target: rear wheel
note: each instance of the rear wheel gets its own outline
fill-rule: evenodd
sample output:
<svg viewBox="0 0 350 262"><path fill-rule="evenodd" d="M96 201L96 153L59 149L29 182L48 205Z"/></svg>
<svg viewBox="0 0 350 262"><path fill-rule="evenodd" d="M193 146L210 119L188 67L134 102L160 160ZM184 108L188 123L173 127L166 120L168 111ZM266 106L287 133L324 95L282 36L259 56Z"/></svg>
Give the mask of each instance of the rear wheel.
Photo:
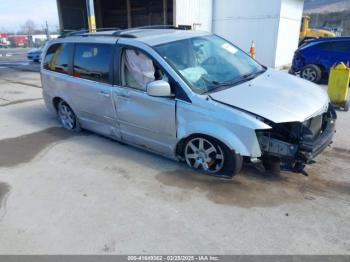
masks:
<svg viewBox="0 0 350 262"><path fill-rule="evenodd" d="M64 128L68 130L80 131L80 126L77 118L75 114L68 104L65 101L61 100L60 100L57 107L58 111L58 116L61 123L63 127Z"/></svg>
<svg viewBox="0 0 350 262"><path fill-rule="evenodd" d="M350 104L350 100L347 100L344 105L344 111L347 112L349 111Z"/></svg>
<svg viewBox="0 0 350 262"><path fill-rule="evenodd" d="M301 77L312 82L317 83L321 80L322 76L322 70L316 65L306 65L302 70L300 76L301 74Z"/></svg>
<svg viewBox="0 0 350 262"><path fill-rule="evenodd" d="M243 159L240 155L236 154L232 151L225 145L219 141L215 139L208 137L201 136L189 138L185 144L184 155L186 162L189 167L202 170L207 173L212 175L230 178L236 174L240 171L242 167Z"/></svg>

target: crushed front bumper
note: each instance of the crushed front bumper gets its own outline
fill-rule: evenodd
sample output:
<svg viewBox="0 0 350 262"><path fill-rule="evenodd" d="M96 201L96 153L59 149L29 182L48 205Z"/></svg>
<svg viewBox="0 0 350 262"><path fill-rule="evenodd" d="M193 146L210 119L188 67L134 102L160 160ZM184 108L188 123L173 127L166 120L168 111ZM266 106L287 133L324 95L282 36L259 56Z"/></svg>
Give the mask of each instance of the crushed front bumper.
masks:
<svg viewBox="0 0 350 262"><path fill-rule="evenodd" d="M335 119L333 119L333 120L329 122L325 129L316 140L312 142L302 141L301 142L299 146L299 157L307 163L308 163L321 153L326 147L332 143L332 140L336 130L335 129Z"/></svg>
<svg viewBox="0 0 350 262"><path fill-rule="evenodd" d="M322 115L301 123L288 123L275 125L272 130L266 131L257 131L257 135L262 153L262 158L266 159L270 158L279 159L284 167L289 170L295 170L295 166L303 166L312 162L312 160L320 154L327 146L331 144L335 131L335 123L337 116L333 108L330 104L328 111Z"/></svg>

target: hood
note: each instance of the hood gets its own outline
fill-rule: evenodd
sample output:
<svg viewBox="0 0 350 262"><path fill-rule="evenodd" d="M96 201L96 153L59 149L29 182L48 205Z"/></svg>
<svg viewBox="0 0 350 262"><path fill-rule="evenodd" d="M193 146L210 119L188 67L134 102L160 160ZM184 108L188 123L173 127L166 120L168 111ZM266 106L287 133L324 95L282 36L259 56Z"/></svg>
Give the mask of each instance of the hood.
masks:
<svg viewBox="0 0 350 262"><path fill-rule="evenodd" d="M31 49L27 52L30 53L42 52L42 49L40 48L35 48Z"/></svg>
<svg viewBox="0 0 350 262"><path fill-rule="evenodd" d="M327 93L318 86L310 82L288 74L269 69L265 73L248 82L217 92L210 94L210 97L215 101L239 108L269 120L275 123L292 122L302 122L312 117L320 114L326 111L328 107L329 99Z"/></svg>

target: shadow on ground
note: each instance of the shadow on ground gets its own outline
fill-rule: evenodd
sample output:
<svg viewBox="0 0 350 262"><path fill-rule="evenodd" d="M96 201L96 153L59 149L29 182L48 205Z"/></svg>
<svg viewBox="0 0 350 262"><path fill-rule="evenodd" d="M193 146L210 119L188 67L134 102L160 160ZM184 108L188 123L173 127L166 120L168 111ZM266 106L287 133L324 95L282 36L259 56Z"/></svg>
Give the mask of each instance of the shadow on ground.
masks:
<svg viewBox="0 0 350 262"><path fill-rule="evenodd" d="M289 203L295 203L307 200L313 200L319 197L336 198L340 198L344 199L350 195L350 183L339 182L323 179L316 173L310 172L309 178L297 173L283 172L279 175L268 174L252 165L246 165L243 169L241 174L238 175L231 180L222 180L201 175L190 170L182 169L159 173L156 177L159 182L167 186L180 188L186 191L190 191L195 190L204 194L211 201L218 204L231 205L248 208L274 206Z"/></svg>
<svg viewBox="0 0 350 262"><path fill-rule="evenodd" d="M329 162L319 164L325 168L308 168L309 177L289 172L283 172L279 175L266 174L261 166L253 165L245 165L241 173L231 180L226 180L208 176L187 168L182 163L171 165L175 169L169 171L169 162L163 162L163 158L128 146L123 146L116 142L110 140L111 146L99 146L96 150L115 157L120 160L113 164L106 160L105 170L114 173L118 173L131 182L131 186L140 187L144 186L133 171L127 170L120 163L125 159L147 168L151 168L153 173L158 171L155 176L156 180L148 179L147 183L154 184L155 181L160 185L158 189L146 193L158 198L175 201L187 201L196 193L203 194L211 201L217 204L238 206L246 208L275 206L290 203L297 203L303 201L312 201L319 197L334 198L350 202L350 182L339 182L325 179L321 172L327 172L326 165L332 164L332 158L350 161L350 151L345 149L337 148L324 152ZM89 139L99 140L95 143L89 144L93 148L101 139L108 142L105 138L93 135L88 132L79 133L69 132L63 129L55 127L15 138L0 140L0 167L11 167L31 161L36 155L44 149L74 136L88 135ZM169 188L181 189L172 194L169 193ZM142 190L147 191L147 187ZM158 163L157 167L153 164Z"/></svg>

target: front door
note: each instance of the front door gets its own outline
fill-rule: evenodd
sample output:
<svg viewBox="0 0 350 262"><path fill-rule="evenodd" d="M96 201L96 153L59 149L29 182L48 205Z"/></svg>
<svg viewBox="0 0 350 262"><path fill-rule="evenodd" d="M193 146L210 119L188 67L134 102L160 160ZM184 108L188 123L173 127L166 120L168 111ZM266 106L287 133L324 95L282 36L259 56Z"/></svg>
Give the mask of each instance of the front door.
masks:
<svg viewBox="0 0 350 262"><path fill-rule="evenodd" d="M163 70L157 67L151 58L142 52L139 51L135 52L131 50L129 59L136 59L130 62L133 64L128 67L125 54L127 50L124 50L122 54L121 71L121 84L113 88L113 94L115 101L118 121L122 139L128 142L148 149L157 152L171 156L173 153L173 148L176 141L176 128L175 113L176 102L173 97L153 97L148 95L146 91L147 82L161 79L166 80L167 78ZM141 68L130 68L138 64ZM132 75L136 72L132 70L135 69L140 75ZM142 77L142 69L146 73Z"/></svg>

